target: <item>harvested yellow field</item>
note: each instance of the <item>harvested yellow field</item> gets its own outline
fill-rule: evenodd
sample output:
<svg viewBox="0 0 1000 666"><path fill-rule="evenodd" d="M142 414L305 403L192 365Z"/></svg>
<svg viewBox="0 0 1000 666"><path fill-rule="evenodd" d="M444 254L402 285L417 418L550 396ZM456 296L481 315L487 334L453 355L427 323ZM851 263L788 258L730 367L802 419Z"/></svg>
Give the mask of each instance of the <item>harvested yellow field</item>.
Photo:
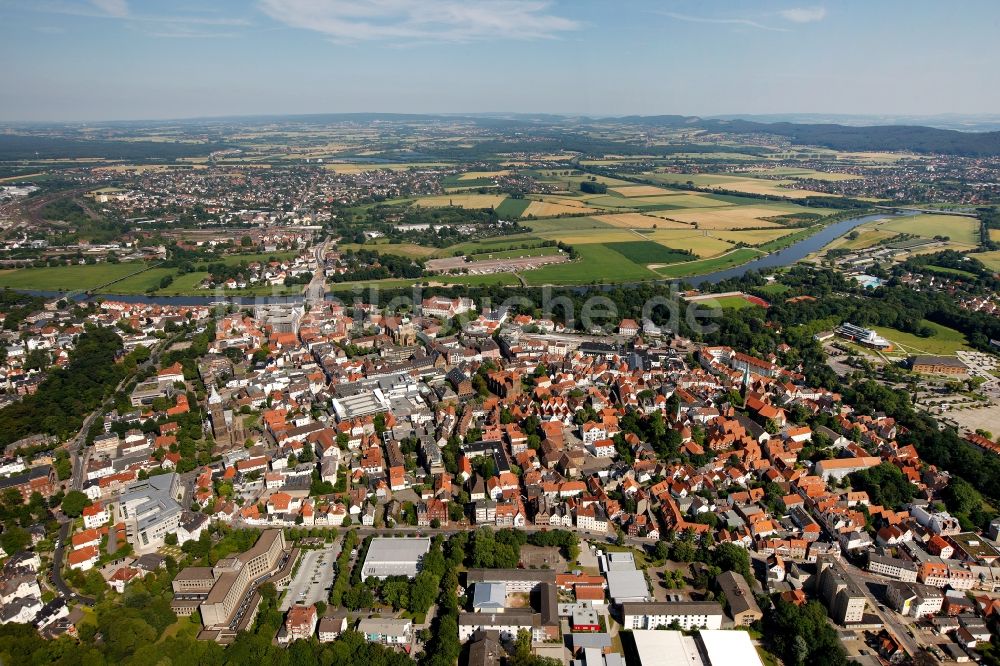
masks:
<svg viewBox="0 0 1000 666"><path fill-rule="evenodd" d="M453 206L472 209L481 209L494 208L500 204L506 197L506 195L478 194L458 194L456 195L441 195L422 198L417 200L414 204L424 207L442 207Z"/></svg>
<svg viewBox="0 0 1000 666"><path fill-rule="evenodd" d="M637 185L635 186L630 186L610 188L611 191L623 197L641 197L665 195L670 194L670 191L658 187L645 185Z"/></svg>
<svg viewBox="0 0 1000 666"><path fill-rule="evenodd" d="M657 228L662 229L691 229L692 225L639 213L621 213L617 214L596 215L594 218L606 224L616 227L624 228L647 229Z"/></svg>
<svg viewBox="0 0 1000 666"><path fill-rule="evenodd" d="M699 229L736 229L762 227L779 227L780 225L762 218L773 217L782 214L772 208L753 206L733 206L727 208L663 211L665 217L682 222L697 224Z"/></svg>
<svg viewBox="0 0 1000 666"><path fill-rule="evenodd" d="M990 239L995 242L1000 242L1000 229L990 229L989 232Z"/></svg>
<svg viewBox="0 0 1000 666"><path fill-rule="evenodd" d="M535 217L549 217L564 214L575 214L596 212L596 209L587 206L582 202L570 201L568 200L564 202L532 201L522 214L522 218L531 215Z"/></svg>
<svg viewBox="0 0 1000 666"><path fill-rule="evenodd" d="M473 171L465 173L459 176L458 180L473 180L481 178L490 178L509 174L510 170L493 171Z"/></svg>
<svg viewBox="0 0 1000 666"><path fill-rule="evenodd" d="M722 189L753 194L777 195L794 199L799 199L811 196L836 196L830 194L803 189L789 189L778 185L795 185L795 180L784 180L776 181L747 178L719 186Z"/></svg>
<svg viewBox="0 0 1000 666"><path fill-rule="evenodd" d="M969 255L980 261L988 268L996 272L1000 272L1000 251L992 251L988 252L978 253Z"/></svg>
<svg viewBox="0 0 1000 666"><path fill-rule="evenodd" d="M430 168L448 166L446 163L436 162L428 162L424 163L389 163L377 164L355 163L327 163L323 166L327 169L339 173L350 174L376 170L381 170L404 171L413 168Z"/></svg>
<svg viewBox="0 0 1000 666"><path fill-rule="evenodd" d="M614 242L639 241L647 237L625 229L583 229L581 230L568 230L556 232L536 234L544 239L560 241L569 244L588 244Z"/></svg>
<svg viewBox="0 0 1000 666"><path fill-rule="evenodd" d="M738 243L742 242L751 245L757 245L772 241L785 236L797 230L789 228L776 228L774 229L727 230L714 230L710 231L711 236L717 238L734 243Z"/></svg>
<svg viewBox="0 0 1000 666"><path fill-rule="evenodd" d="M707 235L703 232L684 230L656 230L642 235L646 238L670 248L688 250L701 257L715 256L732 249L732 244L720 239Z"/></svg>

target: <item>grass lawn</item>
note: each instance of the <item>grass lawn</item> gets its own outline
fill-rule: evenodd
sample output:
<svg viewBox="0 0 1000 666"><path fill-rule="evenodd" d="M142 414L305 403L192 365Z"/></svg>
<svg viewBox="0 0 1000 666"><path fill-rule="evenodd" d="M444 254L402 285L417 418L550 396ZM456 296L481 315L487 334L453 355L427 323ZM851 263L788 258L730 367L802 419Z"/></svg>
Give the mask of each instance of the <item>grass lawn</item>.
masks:
<svg viewBox="0 0 1000 666"><path fill-rule="evenodd" d="M424 278L421 283L429 281L431 285L458 285L481 286L490 286L497 285L510 286L519 285L520 283L512 273L490 273L492 274L470 275L439 275L432 278Z"/></svg>
<svg viewBox="0 0 1000 666"><path fill-rule="evenodd" d="M102 264L64 266L40 268L25 268L0 274L0 288L7 287L14 289L53 291L66 291L89 290L117 279L120 279L145 267L143 263L124 263L116 264L100 263Z"/></svg>
<svg viewBox="0 0 1000 666"><path fill-rule="evenodd" d="M294 258L299 253L292 251L284 251L280 252L243 254L233 255L225 255L218 259L212 260L206 263L223 263L227 265L235 265L245 261L246 263L263 262L269 261L273 258L278 260L282 260Z"/></svg>
<svg viewBox="0 0 1000 666"><path fill-rule="evenodd" d="M546 266L533 270L524 272L523 276L529 284L535 285L550 284L586 284L594 282L600 283L647 280L658 278L657 274L642 266L627 259L621 254L601 243L591 243L574 246L580 258L571 262Z"/></svg>
<svg viewBox="0 0 1000 666"><path fill-rule="evenodd" d="M971 350L964 335L958 331L923 319L921 323L935 330L935 335L925 338L886 327L871 326L871 328L887 339L894 343L897 349L905 353L940 355L953 355L960 350Z"/></svg>
<svg viewBox="0 0 1000 666"><path fill-rule="evenodd" d="M421 280L405 279L391 279L347 282L335 283L327 283L326 287L328 291L335 293L340 292L350 292L356 289L364 291L371 287L378 289L389 289L408 288L415 284L421 283Z"/></svg>
<svg viewBox="0 0 1000 666"><path fill-rule="evenodd" d="M623 242L607 243L607 247L619 253L628 259L638 264L665 263L673 263L692 260L691 256L685 253L671 249L652 241L627 241Z"/></svg>
<svg viewBox="0 0 1000 666"><path fill-rule="evenodd" d="M979 224L977 219L950 215L924 214L900 217L878 225L880 229L912 234L923 237L932 238L936 236L948 236L952 242L970 245L978 245L978 234Z"/></svg>
<svg viewBox="0 0 1000 666"><path fill-rule="evenodd" d="M775 283L768 284L761 287L755 289L769 295L779 295L789 291L790 287L784 284L775 282Z"/></svg>
<svg viewBox="0 0 1000 666"><path fill-rule="evenodd" d="M522 215L532 202L526 199L520 199L506 198L496 209L496 214L502 219L516 219Z"/></svg>
<svg viewBox="0 0 1000 666"><path fill-rule="evenodd" d="M559 253L559 248L552 246L525 248L509 250L491 251L483 251L473 254L467 255L471 261L478 261L494 259L545 256L555 255Z"/></svg>
<svg viewBox="0 0 1000 666"><path fill-rule="evenodd" d="M119 294L141 294L146 292L150 288L158 288L163 277L174 275L175 269L169 268L153 268L144 272L108 286L103 291Z"/></svg>
<svg viewBox="0 0 1000 666"><path fill-rule="evenodd" d="M439 248L423 246L412 243L400 243L376 242L374 243L366 243L362 245L353 243L340 243L336 246L338 250L352 250L356 251L360 249L375 251L382 253L403 256L410 258L423 258L428 257L440 251Z"/></svg>
<svg viewBox="0 0 1000 666"><path fill-rule="evenodd" d="M746 248L739 248L727 254L707 259L668 266L657 269L657 273L666 278L678 278L709 273L741 265L762 256L759 252Z"/></svg>
<svg viewBox="0 0 1000 666"><path fill-rule="evenodd" d="M948 267L944 267L931 264L924 267L933 272L937 273L954 275L969 278L976 278L975 274L967 271Z"/></svg>

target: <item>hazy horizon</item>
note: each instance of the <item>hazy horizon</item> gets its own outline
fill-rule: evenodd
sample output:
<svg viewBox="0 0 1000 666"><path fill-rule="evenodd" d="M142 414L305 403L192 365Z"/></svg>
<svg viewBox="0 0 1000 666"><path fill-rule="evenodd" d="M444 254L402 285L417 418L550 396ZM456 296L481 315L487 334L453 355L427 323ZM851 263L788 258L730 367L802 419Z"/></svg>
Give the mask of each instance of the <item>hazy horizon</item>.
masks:
<svg viewBox="0 0 1000 666"><path fill-rule="evenodd" d="M202 8L189 0L156 3L145 0L39 0L30 4L0 0L0 52L12 66L0 73L0 121L80 122L339 113L404 113L427 114L540 113L597 117L632 115L754 116L782 115L918 117L991 115L1000 111L1000 92L994 65L1000 61L1000 6L983 0L952 7L934 2L778 2L767 0L750 8L731 0L714 3L638 1L622 6L599 0L501 0L486 3L455 0L226 0Z"/></svg>

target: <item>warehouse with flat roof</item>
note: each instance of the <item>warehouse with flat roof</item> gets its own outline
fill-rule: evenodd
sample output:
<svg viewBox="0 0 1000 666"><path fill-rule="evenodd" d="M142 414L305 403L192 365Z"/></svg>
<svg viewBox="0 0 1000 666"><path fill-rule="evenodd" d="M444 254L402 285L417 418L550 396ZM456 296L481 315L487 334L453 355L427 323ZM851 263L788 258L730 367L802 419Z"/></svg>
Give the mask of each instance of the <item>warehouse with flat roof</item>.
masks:
<svg viewBox="0 0 1000 666"><path fill-rule="evenodd" d="M376 537L371 540L365 559L361 576L362 582L372 577L382 579L392 576L406 576L413 579L420 570L423 558L428 552L432 541L428 538L396 538Z"/></svg>

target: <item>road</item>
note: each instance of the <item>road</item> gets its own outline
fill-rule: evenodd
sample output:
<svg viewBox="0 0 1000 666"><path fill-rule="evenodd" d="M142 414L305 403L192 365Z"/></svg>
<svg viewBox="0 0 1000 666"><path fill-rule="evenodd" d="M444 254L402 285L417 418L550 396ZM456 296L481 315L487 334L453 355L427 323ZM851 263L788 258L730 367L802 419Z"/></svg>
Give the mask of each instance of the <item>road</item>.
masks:
<svg viewBox="0 0 1000 666"><path fill-rule="evenodd" d="M885 581L846 562L840 562L842 570L855 582L865 595L868 603L872 610L880 619L887 630L901 645L910 656L917 656L923 650L917 642L909 632L907 626L901 621L895 611L890 609L882 610L879 602L871 591L869 583L885 584Z"/></svg>
<svg viewBox="0 0 1000 666"><path fill-rule="evenodd" d="M67 542L69 538L69 533L72 522L67 519L60 527L58 540L54 555L52 568L50 574L50 579L53 585L67 602L72 601L89 606L93 606L95 602L94 599L77 594L66 584L61 575L61 571L62 561Z"/></svg>
<svg viewBox="0 0 1000 666"><path fill-rule="evenodd" d="M313 278L303 291L304 296L307 303L322 301L325 295L325 282L324 259L325 254L330 241L326 240L314 249L315 255L316 266L313 272Z"/></svg>

